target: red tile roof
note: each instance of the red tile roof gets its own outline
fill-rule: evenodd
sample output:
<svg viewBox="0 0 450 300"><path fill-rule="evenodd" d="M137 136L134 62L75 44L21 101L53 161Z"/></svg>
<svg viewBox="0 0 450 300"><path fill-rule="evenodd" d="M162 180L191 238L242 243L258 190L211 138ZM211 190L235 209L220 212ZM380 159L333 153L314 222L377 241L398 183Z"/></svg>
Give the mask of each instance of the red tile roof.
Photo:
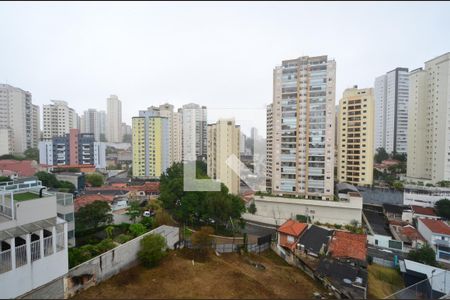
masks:
<svg viewBox="0 0 450 300"><path fill-rule="evenodd" d="M0 170L3 171L8 171L4 173L6 173L12 174L10 172L16 173L20 176L25 177L33 176L38 170L39 172L39 167L37 163L35 161L31 160L24 160L20 161L16 160L0 160Z"/></svg>
<svg viewBox="0 0 450 300"><path fill-rule="evenodd" d="M436 214L433 208L429 207L424 207L413 205L411 205L411 208L414 212L415 213L419 214L432 216L436 216Z"/></svg>
<svg viewBox="0 0 450 300"><path fill-rule="evenodd" d="M332 257L344 257L353 258L364 261L366 260L367 250L367 236L364 234L355 234L347 232L341 231L336 231L331 241L329 249Z"/></svg>
<svg viewBox="0 0 450 300"><path fill-rule="evenodd" d="M406 226L401 227L400 232L411 240L420 240L425 241L425 240L422 236L417 230L417 229L410 225L406 225Z"/></svg>
<svg viewBox="0 0 450 300"><path fill-rule="evenodd" d="M92 194L90 195L83 195L78 197L74 199L74 208L77 212L80 208L92 203L98 200L100 201L104 201L110 203L113 201L114 197L113 195Z"/></svg>
<svg viewBox="0 0 450 300"><path fill-rule="evenodd" d="M419 220L434 233L442 234L446 235L450 235L450 226L449 226L444 222L440 220L439 220L420 218Z"/></svg>
<svg viewBox="0 0 450 300"><path fill-rule="evenodd" d="M298 237L299 235L305 231L308 226L306 223L301 223L297 221L293 220L288 220L280 226L277 230L279 232L293 236Z"/></svg>
<svg viewBox="0 0 450 300"><path fill-rule="evenodd" d="M116 186L116 185L97 187L87 187L86 190L91 191L96 191L100 192L103 190L117 190L136 191L155 192L159 192L160 188L160 183L158 182L147 182L142 185L135 185L131 186L129 185L122 187L124 186Z"/></svg>

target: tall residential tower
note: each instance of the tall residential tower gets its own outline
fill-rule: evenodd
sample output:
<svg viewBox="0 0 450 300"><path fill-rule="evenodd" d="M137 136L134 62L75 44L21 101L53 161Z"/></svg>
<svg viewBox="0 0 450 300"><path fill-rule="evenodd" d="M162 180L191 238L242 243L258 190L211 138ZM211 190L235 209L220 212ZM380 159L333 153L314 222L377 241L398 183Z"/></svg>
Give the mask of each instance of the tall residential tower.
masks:
<svg viewBox="0 0 450 300"><path fill-rule="evenodd" d="M78 122L78 115L73 108L69 107L67 101L57 100L51 100L52 104L47 105L43 105L43 139L50 139L57 136L63 136L70 133L70 129L77 129L79 125Z"/></svg>
<svg viewBox="0 0 450 300"><path fill-rule="evenodd" d="M106 127L106 139L110 142L114 143L118 143L122 142L122 135L121 131L122 123L122 103L116 95L111 95L107 100L107 104Z"/></svg>
<svg viewBox="0 0 450 300"><path fill-rule="evenodd" d="M272 118L272 143L267 142L267 152L271 161L271 187L272 193L296 195L311 199L332 199L334 188L334 171L335 97L336 64L334 60L329 60L327 56L321 56L313 57L306 56L295 59L286 60L279 66L274 69L273 76L274 91L271 114Z"/></svg>
<svg viewBox="0 0 450 300"><path fill-rule="evenodd" d="M393 152L402 154L407 152L408 109L409 90L409 74L407 68L396 68L386 74L376 78L375 83L375 138L374 149L383 148L389 153Z"/></svg>

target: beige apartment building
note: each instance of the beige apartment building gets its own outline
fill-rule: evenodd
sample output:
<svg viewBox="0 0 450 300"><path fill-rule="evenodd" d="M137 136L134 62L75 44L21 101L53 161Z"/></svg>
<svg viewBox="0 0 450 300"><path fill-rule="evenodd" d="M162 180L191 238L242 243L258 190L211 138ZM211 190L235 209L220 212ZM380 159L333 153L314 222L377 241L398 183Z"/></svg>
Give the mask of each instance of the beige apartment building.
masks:
<svg viewBox="0 0 450 300"><path fill-rule="evenodd" d="M320 56L314 57L305 56L294 59L283 61L281 65L275 68L273 74L273 102L267 113L268 119L267 131L270 136L267 140L267 149L268 173L268 190L275 194L287 194L312 199L329 200L333 199L334 183L335 87L336 77L336 64L334 60L329 60L327 56Z"/></svg>
<svg viewBox="0 0 450 300"><path fill-rule="evenodd" d="M374 93L373 88L367 88L359 89L356 85L352 88L346 89L343 94L343 98L340 101L338 123L338 129L337 178L338 182L344 182L360 186L369 186L373 184L374 128Z"/></svg>
<svg viewBox="0 0 450 300"><path fill-rule="evenodd" d="M70 129L78 129L78 115L73 108L69 108L67 101L57 100L51 100L52 104L47 105L43 105L43 139L51 139L52 137L63 136L70 133Z"/></svg>
<svg viewBox="0 0 450 300"><path fill-rule="evenodd" d="M106 138L108 142L117 143L121 143L123 138L122 133L122 104L117 95L111 95L107 100L106 124Z"/></svg>
<svg viewBox="0 0 450 300"><path fill-rule="evenodd" d="M240 126L235 124L235 119L220 119L216 124L208 124L207 129L207 172L208 176L221 182L224 183L232 194L239 194L240 182L240 177L227 165L226 161L231 155L235 155L240 160L239 146L240 140Z"/></svg>
<svg viewBox="0 0 450 300"><path fill-rule="evenodd" d="M431 182L434 183L444 180L450 180L450 52L425 62L425 69L420 68L410 72L409 81L409 109L407 167L407 177L413 181Z"/></svg>

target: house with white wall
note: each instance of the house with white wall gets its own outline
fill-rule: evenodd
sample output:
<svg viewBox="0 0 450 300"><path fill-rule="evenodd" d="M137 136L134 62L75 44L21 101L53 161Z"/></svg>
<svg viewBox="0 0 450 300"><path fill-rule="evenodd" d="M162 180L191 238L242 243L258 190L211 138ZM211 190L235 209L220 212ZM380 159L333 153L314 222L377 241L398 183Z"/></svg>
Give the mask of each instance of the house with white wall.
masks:
<svg viewBox="0 0 450 300"><path fill-rule="evenodd" d="M57 195L44 192L40 181L12 184L0 190L0 298L16 298L54 280L67 273L68 269L68 245L67 222L57 216Z"/></svg>
<svg viewBox="0 0 450 300"><path fill-rule="evenodd" d="M433 248L436 252L436 260L444 262L450 263L450 226L445 222L441 220L428 219L420 218L417 223L418 223L417 228L420 233Z"/></svg>

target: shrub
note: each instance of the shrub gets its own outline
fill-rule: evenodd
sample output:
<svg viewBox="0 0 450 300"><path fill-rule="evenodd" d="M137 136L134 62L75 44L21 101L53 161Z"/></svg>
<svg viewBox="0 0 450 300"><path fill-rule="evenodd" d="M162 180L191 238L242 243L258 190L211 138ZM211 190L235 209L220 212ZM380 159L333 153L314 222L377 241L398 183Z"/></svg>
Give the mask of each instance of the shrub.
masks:
<svg viewBox="0 0 450 300"><path fill-rule="evenodd" d="M165 255L166 243L164 237L158 234L149 234L143 238L140 242L141 248L138 254L139 259L145 267L152 267L156 266Z"/></svg>
<svg viewBox="0 0 450 300"><path fill-rule="evenodd" d="M212 240L213 239L211 236L214 232L213 228L209 226L202 226L201 229L195 232L191 235L191 238L192 244L197 251L197 253L203 256L207 254L207 249L211 246Z"/></svg>
<svg viewBox="0 0 450 300"><path fill-rule="evenodd" d="M130 224L129 230L134 237L140 236L141 235L147 231L146 227L142 224L140 223Z"/></svg>
<svg viewBox="0 0 450 300"><path fill-rule="evenodd" d="M102 241L95 246L97 251L99 254L102 253L106 252L116 247L116 245L112 239L106 239Z"/></svg>
<svg viewBox="0 0 450 300"><path fill-rule="evenodd" d="M146 227L147 229L151 229L153 225L153 223L154 223L152 218L150 217L143 217L140 223Z"/></svg>
<svg viewBox="0 0 450 300"><path fill-rule="evenodd" d="M132 238L133 240L133 236L125 234L122 234L118 235L115 239L115 241L122 244L127 242L131 240Z"/></svg>

